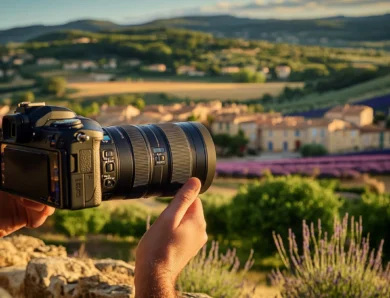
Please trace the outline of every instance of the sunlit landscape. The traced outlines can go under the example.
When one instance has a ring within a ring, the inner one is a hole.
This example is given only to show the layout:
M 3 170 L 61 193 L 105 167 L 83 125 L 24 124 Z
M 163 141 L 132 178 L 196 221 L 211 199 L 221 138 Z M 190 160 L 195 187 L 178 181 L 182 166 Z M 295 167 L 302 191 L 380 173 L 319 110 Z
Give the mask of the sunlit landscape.
M 385 1 L 340 1 L 339 5 L 325 1 L 312 2 L 304 1 L 229 1 L 225 3 L 210 1 L 188 4 L 168 0 L 163 14 L 148 4 L 140 4 L 136 18 L 125 18 L 118 7 L 129 10 L 128 4 L 122 3 L 102 20 L 101 15 L 105 10 L 100 3 L 83 18 L 66 10 L 70 16 L 53 22 L 50 9 L 39 19 L 20 19 L 20 24 L 10 20 L 23 8 L 6 0 L 6 17 L 0 24 L 0 118 L 12 113 L 19 102 L 44 102 L 48 105 L 67 107 L 79 115 L 93 119 L 103 127 L 117 125 L 139 125 L 155 123 L 193 121 L 202 123 L 211 134 L 218 153 L 215 178 L 209 190 L 201 195 L 207 226 L 208 244 L 185 269 L 177 282 L 177 290 L 186 293 L 204 293 L 207 297 L 184 293 L 182 297 L 249 298 L 280 297 L 390 297 L 390 292 L 390 90 L 390 5 Z M 87 297 L 112 297 L 95 295 L 89 281 L 100 287 L 106 277 L 110 287 L 118 287 L 118 298 L 134 296 L 134 264 L 137 244 L 148 228 L 173 199 L 152 197 L 147 199 L 109 201 L 96 208 L 75 211 L 58 210 L 38 229 L 22 229 L 13 236 L 0 240 L 0 298 L 3 288 L 14 297 L 81 297 L 73 293 L 85 291 Z M 32 283 L 25 267 L 36 258 L 67 257 L 87 267 L 83 272 L 99 272 L 105 276 L 98 281 L 88 280 L 93 274 L 57 272 L 59 276 L 68 276 L 59 283 L 53 273 L 52 280 L 35 286 L 31 295 L 25 292 L 24 286 Z M 100 264 L 106 259 L 119 260 L 108 269 Z M 20 284 L 10 283 L 13 274 L 19 274 Z M 87 9 L 95 4 L 75 3 Z M 64 14 L 57 8 L 55 15 Z

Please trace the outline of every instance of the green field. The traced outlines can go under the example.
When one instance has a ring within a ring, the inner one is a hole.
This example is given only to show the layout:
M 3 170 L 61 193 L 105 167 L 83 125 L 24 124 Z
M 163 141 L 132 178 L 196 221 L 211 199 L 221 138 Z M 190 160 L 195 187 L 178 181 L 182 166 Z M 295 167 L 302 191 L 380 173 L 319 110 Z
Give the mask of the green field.
M 300 98 L 295 99 L 287 103 L 280 104 L 276 103 L 272 103 L 266 106 L 275 110 L 276 111 L 280 111 L 284 113 L 299 112 L 308 111 L 314 109 L 325 108 L 347 103 L 357 102 L 365 99 L 390 93 L 390 75 L 383 77 L 340 90 L 327 92 L 322 94 L 316 93 L 310 94 Z

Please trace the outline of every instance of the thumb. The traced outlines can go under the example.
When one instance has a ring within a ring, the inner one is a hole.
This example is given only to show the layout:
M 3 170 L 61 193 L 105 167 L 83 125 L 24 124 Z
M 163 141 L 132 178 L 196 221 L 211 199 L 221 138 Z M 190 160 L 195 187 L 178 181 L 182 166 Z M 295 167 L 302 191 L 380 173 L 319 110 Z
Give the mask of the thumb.
M 197 198 L 201 187 L 201 182 L 196 178 L 190 178 L 187 182 L 179 191 L 174 198 L 171 203 L 166 210 L 168 216 L 173 220 L 173 224 L 174 228 L 178 227 L 183 218 L 187 211 L 193 203 Z

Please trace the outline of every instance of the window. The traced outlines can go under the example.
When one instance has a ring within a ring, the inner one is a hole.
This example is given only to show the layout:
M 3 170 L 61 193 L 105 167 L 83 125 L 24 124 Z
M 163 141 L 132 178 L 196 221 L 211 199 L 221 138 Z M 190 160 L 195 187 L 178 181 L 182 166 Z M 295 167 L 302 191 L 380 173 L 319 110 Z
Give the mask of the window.
M 226 123 L 226 130 L 229 131 L 230 129 L 230 123 Z
M 273 131 L 269 130 L 271 131 L 268 131 L 268 135 L 269 137 L 273 137 Z
M 284 130 L 284 137 L 288 137 L 288 130 Z
M 312 137 L 316 137 L 317 135 L 317 130 L 318 129 L 314 128 L 312 130 Z
M 357 131 L 353 130 L 352 132 L 351 130 L 351 137 L 356 137 L 357 135 Z
M 295 130 L 295 136 L 298 137 L 300 136 L 300 130 L 296 129 L 298 130 Z
M 252 133 L 250 139 L 252 140 L 250 141 L 255 141 L 256 139 L 256 133 Z
M 223 128 L 223 123 L 221 122 L 219 122 L 219 130 L 222 130 Z
M 321 137 L 325 137 L 325 129 L 321 129 Z
M 268 151 L 272 152 L 273 150 L 273 142 L 268 142 Z
M 288 142 L 284 141 L 286 142 L 283 142 L 283 149 L 284 151 L 288 151 Z

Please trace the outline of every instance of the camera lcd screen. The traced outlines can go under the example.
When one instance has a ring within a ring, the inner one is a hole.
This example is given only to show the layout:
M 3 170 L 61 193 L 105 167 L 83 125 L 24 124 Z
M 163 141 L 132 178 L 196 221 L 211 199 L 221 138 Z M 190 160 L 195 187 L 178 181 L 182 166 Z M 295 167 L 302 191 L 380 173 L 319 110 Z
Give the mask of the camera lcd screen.
M 6 190 L 9 190 L 28 198 L 41 199 L 46 199 L 50 194 L 50 163 L 49 156 L 44 152 L 40 153 L 19 149 L 6 147 L 4 151 L 4 155 L 3 159 L 4 165 L 4 178 L 3 185 Z

